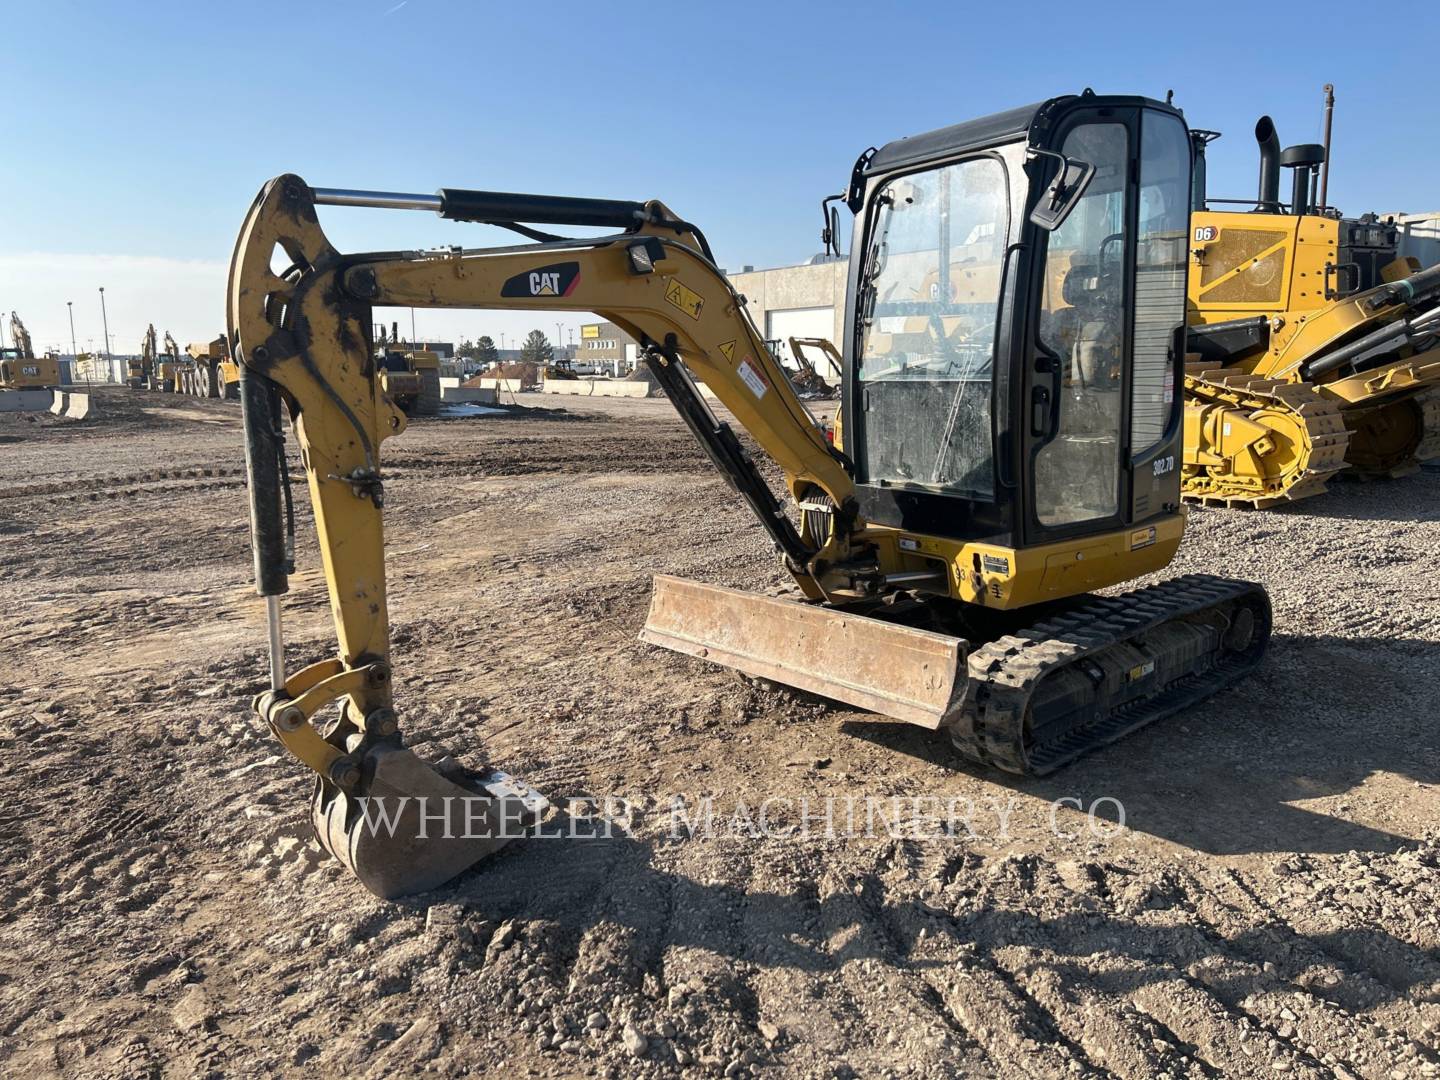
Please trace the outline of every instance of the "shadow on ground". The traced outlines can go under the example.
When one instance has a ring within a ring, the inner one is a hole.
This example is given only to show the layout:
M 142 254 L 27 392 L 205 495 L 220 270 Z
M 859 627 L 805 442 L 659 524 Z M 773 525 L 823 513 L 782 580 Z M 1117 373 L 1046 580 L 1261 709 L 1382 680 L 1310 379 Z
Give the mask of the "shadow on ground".
M 1440 737 L 1431 703 L 1403 690 L 1416 681 L 1404 671 L 1412 657 L 1436 651 L 1428 641 L 1276 635 L 1266 664 L 1249 678 L 1202 703 L 1077 760 L 1047 778 L 1021 778 L 971 764 L 952 749 L 943 735 L 892 723 L 871 722 L 849 712 L 841 730 L 886 749 L 969 774 L 1042 802 L 1078 797 L 1085 806 L 1106 795 L 1124 803 L 1127 827 L 1210 854 L 1231 855 L 1262 852 L 1392 851 L 1411 838 L 1344 819 L 1345 801 L 1323 813 L 1292 804 L 1347 794 L 1377 774 L 1394 774 L 1424 785 L 1440 784 Z M 1302 726 L 1280 726 L 1275 718 L 1296 712 L 1296 702 L 1308 702 L 1310 711 Z

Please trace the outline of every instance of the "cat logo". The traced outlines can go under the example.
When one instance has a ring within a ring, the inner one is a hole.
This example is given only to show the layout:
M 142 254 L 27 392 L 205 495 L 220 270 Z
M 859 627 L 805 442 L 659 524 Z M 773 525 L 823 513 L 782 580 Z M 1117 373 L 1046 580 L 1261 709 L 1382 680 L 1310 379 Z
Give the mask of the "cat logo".
M 529 276 L 529 286 L 531 295 L 557 295 L 559 291 L 559 274 L 552 272 L 532 272 Z
M 542 266 L 516 275 L 508 279 L 502 287 L 500 295 L 504 297 L 563 297 L 571 295 L 580 280 L 579 264 L 574 262 Z

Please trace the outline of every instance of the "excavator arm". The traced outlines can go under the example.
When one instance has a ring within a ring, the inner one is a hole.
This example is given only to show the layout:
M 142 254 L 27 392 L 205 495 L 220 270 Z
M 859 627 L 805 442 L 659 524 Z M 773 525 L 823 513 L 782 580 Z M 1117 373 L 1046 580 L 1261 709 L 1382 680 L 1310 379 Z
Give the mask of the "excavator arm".
M 803 592 L 811 599 L 857 597 L 883 569 L 855 513 L 852 482 L 844 460 L 801 404 L 744 310 L 744 302 L 711 260 L 703 235 L 661 205 L 448 191 L 432 198 L 315 189 L 289 174 L 268 182 L 251 208 L 234 252 L 228 289 L 229 343 L 240 364 L 257 584 L 269 607 L 272 687 L 255 704 L 285 748 L 319 775 L 314 814 L 322 842 L 380 895 L 398 895 L 444 881 L 503 842 L 504 824 L 536 809 L 536 796 L 502 773 L 461 785 L 434 773 L 402 746 L 392 700 L 382 521 L 384 491 L 379 445 L 405 428 L 406 418 L 379 389 L 368 329 L 374 305 L 592 311 L 620 325 L 642 344 L 657 378 L 721 472 L 758 516 Z M 288 588 L 290 537 L 282 404 L 292 419 L 309 488 L 339 646 L 338 657 L 286 674 L 277 598 Z M 539 241 L 514 248 L 340 254 L 317 222 L 316 204 L 391 206 L 432 209 L 455 219 L 507 224 Z M 364 829 L 365 804 L 379 793 L 423 799 L 487 798 L 490 829 L 468 848 L 381 839 Z M 689 372 L 699 377 L 783 470 L 790 495 L 829 508 L 827 535 L 803 539 L 728 425 L 718 420 L 698 392 Z M 551 238 L 515 222 L 615 226 L 619 233 L 580 241 Z M 342 719 L 323 732 L 316 716 L 338 701 Z
M 35 359 L 30 335 L 16 313 L 12 310 L 10 314 L 10 334 L 15 347 L 19 352 L 19 359 Z

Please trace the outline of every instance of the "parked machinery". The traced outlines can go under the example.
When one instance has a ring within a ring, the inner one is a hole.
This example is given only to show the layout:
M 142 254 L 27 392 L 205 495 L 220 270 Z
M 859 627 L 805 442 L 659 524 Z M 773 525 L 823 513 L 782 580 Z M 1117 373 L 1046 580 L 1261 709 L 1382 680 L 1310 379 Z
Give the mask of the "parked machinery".
M 1206 190 L 1205 149 L 1219 133 L 1194 130 L 1193 213 L 1191 223 L 1183 490 L 1191 500 L 1262 507 L 1321 493 L 1332 476 L 1344 469 L 1363 477 L 1398 476 L 1440 451 L 1440 266 L 1424 269 L 1413 259 L 1397 256 L 1397 228 L 1371 214 L 1349 219 L 1325 204 L 1327 149 L 1319 144 L 1282 148 L 1272 120 L 1263 116 L 1254 130 L 1260 151 L 1258 193 L 1249 210 L 1209 209 L 1234 200 L 1209 200 Z M 1289 204 L 1280 200 L 1280 170 L 1293 172 Z
M 229 331 L 241 376 L 257 587 L 268 603 L 271 689 L 253 703 L 287 751 L 318 776 L 312 811 L 321 842 L 375 892 L 388 897 L 435 886 L 499 846 L 537 804 L 513 778 L 430 767 L 405 746 L 394 705 L 382 521 L 381 441 L 405 429 L 407 419 L 377 387 L 371 325 L 374 306 L 592 311 L 629 332 L 687 426 L 768 535 L 803 602 L 657 576 L 643 640 L 939 731 L 972 762 L 1013 773 L 1043 773 L 1230 685 L 1261 662 L 1270 631 L 1270 603 L 1259 586 L 1197 574 L 1102 598 L 1090 593 L 1163 569 L 1180 545 L 1181 352 L 1191 154 L 1184 119 L 1166 103 L 1085 92 L 889 143 L 860 157 L 840 198 L 855 215 L 844 360 L 845 445 L 834 447 L 797 397 L 697 227 L 659 203 L 452 190 L 424 195 L 313 188 L 293 174 L 266 183 L 244 221 L 230 270 Z M 294 552 L 284 421 L 288 415 L 301 451 L 338 640 L 334 657 L 288 671 L 279 615 Z M 429 210 L 451 220 L 502 225 L 541 242 L 488 248 L 340 253 L 319 225 L 317 205 Z M 691 375 L 703 381 L 778 467 L 789 510 L 736 434 L 706 403 Z M 564 239 L 534 226 L 603 227 L 606 235 Z M 1165 207 L 1159 218 L 1113 235 L 1146 204 Z M 278 248 L 291 265 L 282 275 L 270 269 Z
M 440 358 L 436 352 L 413 349 L 399 339 L 398 324 L 392 324 L 391 335 L 387 338 L 383 324 L 378 328 L 375 353 L 379 386 L 407 416 L 432 415 L 438 413 L 441 405 Z
M 214 399 L 239 400 L 239 367 L 231 357 L 226 337 L 222 334 L 210 342 L 192 342 L 187 345 L 186 352 L 192 366 L 187 390 L 196 396 Z
M 838 397 L 840 381 L 843 377 L 841 355 L 832 342 L 824 338 L 791 336 L 789 340 L 791 354 L 800 368 L 789 377 L 801 397 L 818 398 Z M 824 358 L 828 369 L 823 376 L 807 355 L 810 348 L 819 351 Z M 827 381 L 827 376 L 836 380 L 833 384 Z
M 157 336 L 153 323 L 148 326 L 142 340 L 139 353 L 127 359 L 126 385 L 133 389 L 153 389 L 158 356 Z
M 12 346 L 0 348 L 0 389 L 45 389 L 59 386 L 60 376 L 58 359 L 50 352 L 36 358 L 29 332 L 13 310 L 10 315 L 10 331 Z
M 191 365 L 188 358 L 182 356 L 177 343 L 168 330 L 163 334 L 163 343 L 152 370 L 151 389 L 158 390 L 164 393 L 173 393 L 181 390 L 184 377 Z

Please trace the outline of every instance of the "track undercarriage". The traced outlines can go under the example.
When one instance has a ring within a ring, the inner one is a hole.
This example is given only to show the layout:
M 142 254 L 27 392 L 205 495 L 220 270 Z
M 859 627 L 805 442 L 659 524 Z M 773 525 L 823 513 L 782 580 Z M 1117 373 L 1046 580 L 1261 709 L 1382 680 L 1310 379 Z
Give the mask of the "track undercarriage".
M 1397 478 L 1412 472 L 1424 461 L 1440 456 L 1440 389 L 1424 386 L 1370 400 L 1348 401 L 1316 385 L 1265 378 L 1240 369 L 1191 364 L 1186 370 L 1187 432 L 1182 484 L 1185 498 L 1202 504 L 1262 508 L 1323 493 L 1329 480 L 1342 475 L 1359 479 Z
M 1017 774 L 1047 774 L 1079 756 L 1205 698 L 1247 674 L 1263 657 L 1272 625 L 1269 601 L 1260 586 L 1204 575 L 1189 575 L 1113 597 L 1082 596 L 1050 607 L 1036 622 L 992 622 L 993 637 L 979 638 L 917 628 L 916 622 L 943 626 L 950 609 L 919 598 L 907 608 L 875 608 L 865 614 L 761 596 L 668 577 L 657 577 L 643 640 L 948 734 L 956 748 L 971 761 Z M 864 642 L 851 656 L 849 643 Z

